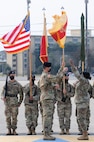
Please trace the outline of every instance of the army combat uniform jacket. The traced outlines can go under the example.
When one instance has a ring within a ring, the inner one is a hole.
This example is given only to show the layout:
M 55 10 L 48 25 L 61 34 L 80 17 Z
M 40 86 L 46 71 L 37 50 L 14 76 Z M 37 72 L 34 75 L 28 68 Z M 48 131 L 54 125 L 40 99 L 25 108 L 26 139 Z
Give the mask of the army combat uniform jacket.
M 14 82 L 8 81 L 7 84 L 7 91 L 6 96 L 4 96 L 5 94 L 5 85 L 4 87 L 1 96 L 2 94 L 2 98 L 6 97 L 6 101 L 4 101 L 5 105 L 10 106 L 18 106 L 22 103 L 23 99 L 23 89 L 21 84 L 15 80 Z
M 75 91 L 75 102 L 77 106 L 77 107 L 81 108 L 80 107 L 82 108 L 83 106 L 83 108 L 89 105 L 90 97 L 90 95 L 88 91 L 89 91 L 90 87 L 91 87 L 89 82 L 88 79 L 84 78 L 82 74 L 81 76 L 79 72 L 76 68 L 77 67 L 72 66 L 72 70 L 75 75 L 75 76 L 78 80 L 78 83 L 76 84 Z
M 74 91 L 75 93 L 74 87 L 68 83 L 65 83 L 65 88 L 67 92 L 64 96 L 63 91 L 63 83 L 62 80 L 59 84 L 60 88 L 56 90 L 56 100 L 61 102 L 64 103 L 71 103 L 71 97 L 75 96 L 74 95 Z
M 63 76 L 63 72 L 62 68 L 60 68 L 56 76 L 52 75 L 51 75 L 49 79 L 48 77 L 49 73 L 47 73 L 43 71 L 39 81 L 39 84 L 38 84 L 41 90 L 41 92 L 40 101 L 45 100 L 55 100 L 55 94 L 54 89 L 55 85 L 54 87 L 55 83 L 55 82 L 59 82 L 59 81 Z
M 36 86 L 38 85 L 33 84 L 35 85 L 32 85 L 32 93 L 33 99 L 33 103 L 36 102 L 34 103 L 38 103 L 40 95 L 40 89 Z M 31 105 L 33 104 L 29 102 L 30 98 L 30 83 L 29 83 L 25 85 L 24 88 L 25 97 L 24 102 L 25 105 Z

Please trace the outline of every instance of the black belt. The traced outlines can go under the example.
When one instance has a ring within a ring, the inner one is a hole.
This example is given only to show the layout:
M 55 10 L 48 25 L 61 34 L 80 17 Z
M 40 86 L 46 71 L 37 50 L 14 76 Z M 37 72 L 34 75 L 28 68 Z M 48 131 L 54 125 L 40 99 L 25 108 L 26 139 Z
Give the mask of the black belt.
M 17 97 L 17 95 L 13 94 L 8 94 L 5 96 L 12 97 Z

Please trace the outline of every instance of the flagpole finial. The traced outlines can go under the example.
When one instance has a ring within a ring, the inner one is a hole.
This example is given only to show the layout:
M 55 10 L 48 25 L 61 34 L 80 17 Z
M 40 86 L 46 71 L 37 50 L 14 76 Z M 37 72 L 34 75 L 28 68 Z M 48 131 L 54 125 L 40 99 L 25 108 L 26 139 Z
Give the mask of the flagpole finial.
M 28 10 L 30 6 L 29 6 L 31 2 L 31 0 L 27 0 L 27 8 Z
M 45 11 L 46 10 L 45 7 L 41 10 Z
M 45 15 L 45 13 L 46 9 L 45 8 L 41 9 L 43 10 L 44 17 Z
M 62 6 L 61 9 L 62 10 L 65 8 Z

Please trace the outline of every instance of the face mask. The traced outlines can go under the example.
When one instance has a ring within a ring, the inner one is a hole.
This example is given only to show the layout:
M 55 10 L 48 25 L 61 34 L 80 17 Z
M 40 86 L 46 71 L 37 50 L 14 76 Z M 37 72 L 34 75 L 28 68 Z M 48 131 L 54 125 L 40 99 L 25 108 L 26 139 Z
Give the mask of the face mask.
M 13 80 L 14 78 L 14 76 L 10 76 L 10 79 Z
M 51 68 L 50 68 L 48 72 L 51 72 Z
M 34 80 L 32 78 L 32 83 L 34 86 Z

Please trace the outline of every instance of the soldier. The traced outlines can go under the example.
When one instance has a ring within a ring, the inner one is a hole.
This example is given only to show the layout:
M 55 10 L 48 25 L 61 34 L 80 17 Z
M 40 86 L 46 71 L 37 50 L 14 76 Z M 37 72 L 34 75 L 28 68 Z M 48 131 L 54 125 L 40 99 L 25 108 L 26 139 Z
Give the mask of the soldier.
M 55 140 L 55 138 L 50 135 L 50 131 L 52 127 L 53 118 L 54 102 L 55 98 L 54 91 L 54 82 L 58 81 L 62 76 L 63 78 L 63 72 L 66 72 L 67 70 L 67 68 L 64 68 L 64 71 L 63 68 L 61 68 L 56 76 L 52 76 L 52 75 L 48 73 L 51 71 L 51 63 L 47 62 L 44 62 L 43 67 L 43 71 L 39 81 L 39 86 L 41 90 L 40 100 L 42 104 L 43 114 L 43 124 L 44 138 L 42 139 L 47 140 Z M 64 67 L 64 64 L 63 65 Z
M 16 131 L 17 125 L 18 107 L 19 108 L 23 100 L 23 89 L 21 84 L 15 80 L 15 71 L 11 71 L 9 72 L 9 76 L 10 80 L 6 83 L 8 84 L 3 87 L 2 96 L 3 101 L 4 99 L 5 108 L 5 112 L 6 120 L 8 131 L 7 135 L 12 135 L 10 134 L 17 135 Z M 5 97 L 5 92 L 6 92 L 6 96 Z M 7 88 L 6 87 L 7 85 Z M 7 90 L 7 93 L 6 91 Z
M 35 129 L 36 129 L 38 118 L 38 103 L 40 95 L 40 90 L 34 82 L 35 80 L 35 75 L 32 75 L 32 81 L 30 85 L 30 82 L 24 86 L 25 100 L 24 98 L 25 111 L 26 125 L 28 129 L 29 133 L 28 131 L 28 135 L 36 135 Z M 30 86 L 31 84 L 32 92 L 32 102 L 30 99 Z
M 39 102 L 39 109 L 40 109 L 40 113 L 42 118 L 42 125 L 43 125 L 43 108 L 42 108 L 42 103 L 41 102 Z M 53 121 L 52 121 L 52 124 L 50 129 L 50 133 L 53 133 L 52 126 L 53 125 Z M 54 104 L 53 115 L 54 115 L 54 111 L 55 111 L 55 105 Z M 42 133 L 44 133 L 42 129 Z M 56 101 L 54 103 L 56 103 Z M 53 119 L 52 120 L 53 120 Z
M 77 120 L 80 126 L 82 132 L 82 136 L 78 137 L 78 140 L 87 140 L 89 139 L 87 130 L 86 117 L 90 101 L 90 96 L 88 92 L 90 88 L 89 78 L 90 79 L 91 79 L 90 74 L 87 72 L 83 72 L 83 74 L 80 74 L 76 67 L 75 66 L 72 60 L 70 60 L 70 64 L 73 72 L 75 76 L 78 80 L 78 81 L 75 88 L 75 100 L 77 111 Z
M 90 113 L 90 107 L 88 105 L 88 108 L 86 116 L 86 120 L 87 128 L 87 132 L 89 130 L 90 118 L 91 114 Z M 92 86 L 91 86 L 88 92 L 89 92 L 90 98 L 94 98 L 92 92 Z M 78 122 L 78 121 L 77 119 L 78 128 L 79 132 L 78 135 L 82 135 L 82 131 Z M 77 108 L 76 110 L 76 118 L 77 116 Z M 76 86 L 76 85 L 75 84 L 75 86 Z
M 59 122 L 61 130 L 61 134 L 60 132 L 61 136 L 62 134 L 66 134 L 69 135 L 70 124 L 71 120 L 70 120 L 72 112 L 72 108 L 71 97 L 75 96 L 74 95 L 74 87 L 68 83 L 69 77 L 68 73 L 66 74 L 65 75 L 65 79 L 63 78 L 60 82 L 59 83 L 59 87 L 56 91 L 57 108 L 57 112 L 59 117 Z M 65 83 L 65 91 L 64 89 L 63 85 L 64 87 L 64 84 L 63 79 L 64 79 Z

